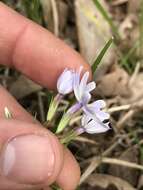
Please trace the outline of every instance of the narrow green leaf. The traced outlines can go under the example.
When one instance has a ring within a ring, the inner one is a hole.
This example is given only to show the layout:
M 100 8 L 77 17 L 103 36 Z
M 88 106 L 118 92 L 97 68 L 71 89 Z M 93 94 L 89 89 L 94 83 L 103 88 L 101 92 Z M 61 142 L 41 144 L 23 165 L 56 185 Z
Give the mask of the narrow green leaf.
M 108 49 L 112 43 L 114 38 L 112 37 L 105 45 L 95 60 L 92 66 L 92 71 L 93 75 L 94 75 L 97 68 L 105 54 Z
M 93 0 L 94 3 L 97 8 L 108 23 L 110 26 L 112 30 L 115 35 L 116 38 L 119 39 L 120 39 L 120 35 L 119 35 L 117 27 L 115 26 L 113 22 L 111 17 L 109 16 L 107 12 L 104 8 L 99 1 L 100 0 Z
M 121 63 L 120 61 L 121 66 L 124 66 L 130 74 L 131 72 L 132 74 L 133 70 L 131 66 L 128 62 L 131 57 L 132 60 L 131 56 L 132 58 L 135 52 L 139 46 L 140 45 L 140 41 L 138 40 L 137 40 L 132 47 L 128 52 L 127 54 L 123 55 L 122 56 Z
M 64 113 L 57 128 L 56 133 L 57 134 L 61 133 L 68 124 L 71 119 L 71 115 L 65 113 L 65 115 Z

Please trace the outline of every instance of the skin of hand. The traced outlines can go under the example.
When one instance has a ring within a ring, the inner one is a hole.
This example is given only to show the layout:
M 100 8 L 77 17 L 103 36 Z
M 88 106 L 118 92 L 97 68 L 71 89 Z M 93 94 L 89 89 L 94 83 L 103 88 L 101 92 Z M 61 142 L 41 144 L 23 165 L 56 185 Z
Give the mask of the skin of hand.
M 80 170 L 77 162 L 69 150 L 63 147 L 58 140 L 55 135 L 40 125 L 38 121 L 35 121 L 33 117 L 21 107 L 15 99 L 0 85 L 0 190 L 18 190 L 39 189 L 44 187 L 49 190 L 49 185 L 55 182 L 64 190 L 74 190 L 79 182 L 80 174 Z M 90 68 L 78 53 L 77 53 L 45 29 L 35 23 L 20 15 L 6 6 L 2 3 L 0 3 L 0 64 L 15 68 L 22 73 L 34 81 L 49 89 L 56 89 L 56 81 L 60 73 L 66 68 L 78 69 L 82 65 L 85 70 L 89 70 L 91 74 Z M 12 113 L 14 118 L 10 120 L 5 119 L 4 112 L 4 107 L 7 106 Z

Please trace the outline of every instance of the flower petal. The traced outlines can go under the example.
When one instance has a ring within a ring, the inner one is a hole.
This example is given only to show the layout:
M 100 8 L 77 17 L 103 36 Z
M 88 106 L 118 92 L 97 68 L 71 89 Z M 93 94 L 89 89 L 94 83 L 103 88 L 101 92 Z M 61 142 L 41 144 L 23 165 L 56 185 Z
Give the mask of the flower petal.
M 75 73 L 74 76 L 74 81 L 73 85 L 75 97 L 76 97 L 79 102 L 80 100 L 79 87 L 80 77 L 79 73 Z
M 99 112 L 97 109 L 97 111 L 93 109 L 90 109 L 92 108 L 87 105 L 84 105 L 86 106 L 82 106 L 84 107 L 82 108 L 85 114 L 89 116 L 91 118 L 96 121 L 97 119 L 99 123 L 101 123 L 105 120 L 110 118 L 110 115 L 107 113 L 103 111 L 99 110 Z
M 110 115 L 107 113 L 103 111 L 101 111 L 96 114 L 98 118 L 102 121 L 106 120 L 110 118 Z
M 57 88 L 59 93 L 62 94 L 66 94 L 70 93 L 73 89 L 73 83 L 74 75 L 74 71 L 72 70 L 65 69 L 58 79 L 57 84 Z
M 98 133 L 102 133 L 108 131 L 110 128 L 101 123 L 101 124 L 97 122 L 96 123 L 93 119 L 85 128 L 85 131 L 90 134 Z
M 106 106 L 106 102 L 103 100 L 98 100 L 96 101 L 95 101 L 88 106 L 95 108 L 93 109 L 98 110 L 105 108 Z
M 96 88 L 96 84 L 93 80 L 92 82 L 88 83 L 86 87 L 86 91 L 90 92 L 91 91 L 95 89 Z
M 90 91 L 94 89 L 95 87 L 95 82 L 90 82 L 92 83 L 87 84 L 89 76 L 89 72 L 88 71 L 84 73 L 80 81 L 81 70 L 82 72 L 82 67 L 80 67 L 79 72 L 76 72 L 74 76 L 74 85 L 73 83 L 74 93 L 76 98 L 80 103 L 84 105 L 88 103 L 91 98 L 91 96 Z
M 61 83 L 61 84 L 58 89 L 58 92 L 61 94 L 67 94 L 71 92 L 72 92 L 73 87 L 72 82 L 71 80 L 68 81 L 67 79 L 66 83 Z
M 87 92 L 85 92 L 82 97 L 81 100 L 83 106 L 84 106 L 89 102 L 91 98 L 91 94 Z
M 80 96 L 79 89 L 80 81 L 80 77 L 83 67 L 84 66 L 80 66 L 79 71 L 77 72 L 75 72 L 74 76 L 73 87 L 75 96 L 78 101 L 80 101 Z
M 81 121 L 82 125 L 82 126 L 85 130 L 86 132 L 92 134 L 97 133 L 101 133 L 105 132 L 110 129 L 109 125 L 103 123 L 97 120 L 93 120 L 89 115 L 84 114 Z
M 59 77 L 57 83 L 57 89 L 59 87 L 64 78 L 64 76 L 68 69 L 66 68 L 63 72 Z
M 83 94 L 84 93 L 86 89 L 86 85 L 89 77 L 89 72 L 85 72 L 82 78 L 80 83 L 79 90 L 80 94 Z
M 92 103 L 87 105 L 85 109 L 85 113 L 86 111 L 88 115 L 90 112 L 91 117 L 97 118 L 102 121 L 106 119 L 109 119 L 110 115 L 101 109 L 104 107 L 105 107 L 106 104 L 105 101 L 101 100 L 98 100 Z

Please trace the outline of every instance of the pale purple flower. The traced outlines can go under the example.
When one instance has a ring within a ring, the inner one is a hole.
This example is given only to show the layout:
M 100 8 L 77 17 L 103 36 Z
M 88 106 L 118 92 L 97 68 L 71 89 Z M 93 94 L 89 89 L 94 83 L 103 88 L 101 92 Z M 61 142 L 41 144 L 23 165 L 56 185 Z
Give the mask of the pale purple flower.
M 69 93 L 73 91 L 73 84 L 74 74 L 75 72 L 73 70 L 69 69 L 66 68 L 63 72 L 59 77 L 57 83 L 57 89 L 59 93 L 60 94 L 64 95 Z
M 95 90 L 96 85 L 94 81 L 88 83 L 89 73 L 90 72 L 85 72 L 80 81 L 81 70 L 82 72 L 82 67 L 80 67 L 79 72 L 75 72 L 74 75 L 74 80 L 73 87 L 75 96 L 78 102 L 84 106 L 85 105 L 90 101 L 91 97 L 90 91 L 91 92 L 94 88 Z
M 90 115 L 90 117 L 96 120 L 96 119 L 100 119 L 98 120 L 103 121 L 109 119 L 110 115 L 104 111 L 103 112 L 103 108 L 107 107 L 106 106 L 106 104 L 104 100 L 97 100 L 90 104 L 87 104 L 87 105 L 83 107 L 84 112 L 88 115 Z
M 89 102 L 91 98 L 91 91 L 95 89 L 96 85 L 94 81 L 90 82 L 88 82 L 89 74 L 89 72 L 85 72 L 81 79 L 81 74 L 82 68 L 81 66 L 78 72 L 72 70 L 66 69 L 64 71 L 60 76 L 57 82 L 57 87 L 60 97 L 73 91 L 77 100 L 77 103 L 70 107 L 67 111 L 63 116 L 57 128 L 56 134 L 57 133 L 59 133 L 66 127 L 73 115 L 75 113 L 81 109 L 82 108 L 84 112 L 84 114 L 81 121 L 82 125 L 81 127 L 77 128 L 75 132 L 79 135 L 80 134 L 84 132 L 86 132 L 92 134 L 97 133 L 101 133 L 105 132 L 110 129 L 109 114 L 104 111 L 103 110 L 106 104 L 103 100 L 99 100 L 89 104 Z
M 98 100 L 90 104 L 87 104 L 83 109 L 85 113 L 82 118 L 81 123 L 82 123 L 82 127 L 80 127 L 77 131 L 77 133 L 82 134 L 80 133 L 86 132 L 91 134 L 98 133 L 102 133 L 107 131 L 111 128 L 110 126 L 109 117 L 111 116 L 102 109 L 106 106 L 105 101 L 101 100 Z
M 106 121 L 105 124 L 103 120 L 103 122 L 97 119 L 94 119 L 92 118 L 88 115 L 84 114 L 81 121 L 82 125 L 81 129 L 79 131 L 80 133 L 85 132 L 90 133 L 88 134 L 102 133 L 108 131 L 110 128 L 111 130 L 110 126 L 109 121 Z
M 84 107 L 89 101 L 91 97 L 91 94 L 90 93 L 96 86 L 95 82 L 91 82 L 87 83 L 88 82 L 89 72 L 84 73 L 83 77 L 80 80 L 81 70 L 82 72 L 82 67 L 80 67 L 79 72 L 73 72 L 73 88 L 75 96 L 78 102 L 68 109 L 67 112 L 68 115 L 71 115 L 80 110 L 80 108 Z
M 73 87 L 74 71 L 70 69 L 68 69 L 66 68 L 63 72 L 59 77 L 57 82 L 57 86 L 58 94 L 53 98 L 55 99 L 52 99 L 50 104 L 49 109 L 47 116 L 47 121 L 51 121 L 55 114 L 59 105 L 59 104 L 61 101 L 64 95 L 69 93 L 73 91 Z

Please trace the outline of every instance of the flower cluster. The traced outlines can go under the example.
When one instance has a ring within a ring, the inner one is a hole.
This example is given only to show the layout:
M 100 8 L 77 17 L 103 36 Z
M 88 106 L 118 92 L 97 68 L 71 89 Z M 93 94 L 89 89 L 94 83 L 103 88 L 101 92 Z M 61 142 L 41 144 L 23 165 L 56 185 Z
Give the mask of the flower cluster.
M 50 116 L 52 112 L 52 117 L 51 115 L 50 120 L 53 116 L 62 97 L 67 94 L 72 92 L 73 91 L 77 101 L 77 103 L 70 107 L 67 111 L 63 116 L 60 122 L 56 132 L 59 133 L 64 129 L 72 117 L 74 113 L 75 113 L 81 109 L 83 110 L 83 115 L 81 121 L 81 127 L 80 127 L 76 130 L 77 134 L 80 134 L 84 132 L 91 133 L 89 134 L 100 133 L 105 132 L 110 129 L 109 114 L 104 111 L 103 110 L 103 109 L 106 105 L 104 100 L 98 100 L 91 103 L 89 103 L 91 99 L 91 91 L 95 89 L 96 85 L 94 81 L 90 82 L 88 82 L 89 76 L 89 72 L 85 72 L 81 78 L 82 67 L 81 66 L 78 72 L 70 69 L 65 69 L 58 79 L 57 84 L 58 95 L 55 97 L 52 103 L 52 109 L 49 109 L 49 114 Z M 51 110 L 54 109 L 54 112 Z M 56 98 L 59 97 L 61 98 Z

